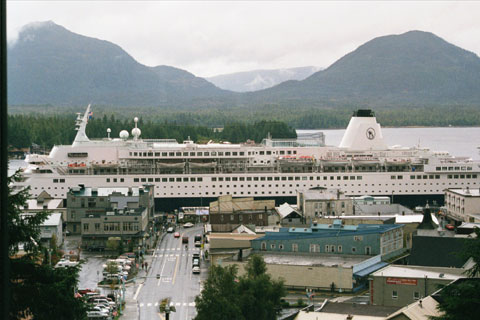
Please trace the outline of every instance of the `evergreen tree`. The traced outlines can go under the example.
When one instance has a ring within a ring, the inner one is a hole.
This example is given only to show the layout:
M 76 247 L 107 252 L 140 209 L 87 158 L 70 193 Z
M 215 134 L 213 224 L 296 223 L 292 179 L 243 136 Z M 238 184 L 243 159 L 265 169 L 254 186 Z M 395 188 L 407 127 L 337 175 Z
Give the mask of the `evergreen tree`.
M 272 280 L 267 271 L 266 265 L 262 257 L 254 255 L 249 260 L 245 268 L 246 272 L 243 276 L 237 278 L 237 269 L 234 265 L 225 267 L 217 266 L 212 266 L 209 271 L 209 275 L 201 293 L 196 299 L 197 315 L 195 320 L 212 319 L 219 319 L 272 320 L 276 319 L 278 313 L 281 309 L 281 299 L 286 293 L 283 282 L 278 280 Z
M 10 284 L 11 292 L 11 302 L 10 319 L 30 318 L 37 319 L 53 319 L 57 318 L 68 319 L 84 319 L 86 315 L 86 306 L 82 299 L 74 298 L 74 291 L 78 281 L 79 266 L 54 269 L 47 263 L 42 264 L 40 240 L 40 226 L 49 214 L 45 211 L 30 215 L 24 215 L 20 208 L 25 206 L 29 194 L 27 189 L 16 192 L 9 188 L 8 218 L 7 222 L 9 234 L 9 260 L 11 272 Z M 9 178 L 8 185 L 20 179 L 19 172 Z M 24 254 L 20 255 L 21 247 Z

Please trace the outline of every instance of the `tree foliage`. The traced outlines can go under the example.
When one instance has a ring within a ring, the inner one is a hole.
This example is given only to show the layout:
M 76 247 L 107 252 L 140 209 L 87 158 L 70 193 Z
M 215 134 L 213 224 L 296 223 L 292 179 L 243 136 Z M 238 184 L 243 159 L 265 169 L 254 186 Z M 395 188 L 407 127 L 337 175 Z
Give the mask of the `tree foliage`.
M 28 189 L 15 192 L 9 187 L 8 202 L 8 217 L 7 221 L 9 233 L 9 248 L 11 276 L 10 280 L 11 296 L 10 319 L 26 318 L 41 319 L 54 319 L 60 317 L 66 319 L 84 319 L 86 314 L 86 307 L 83 301 L 74 297 L 74 290 L 78 282 L 79 266 L 54 269 L 47 263 L 42 263 L 41 253 L 43 252 L 40 242 L 40 231 L 39 227 L 47 217 L 48 212 L 41 212 L 31 215 L 22 215 L 21 207 L 25 206 L 28 195 Z M 19 178 L 18 172 L 9 178 L 8 185 Z
M 262 257 L 254 255 L 249 260 L 245 268 L 246 272 L 243 276 L 237 277 L 237 267 L 233 265 L 225 267 L 217 266 L 212 266 L 209 271 L 209 275 L 201 293 L 196 299 L 197 315 L 195 320 L 218 319 L 238 319 L 248 320 L 252 319 L 264 320 L 275 319 L 281 308 L 281 298 L 286 294 L 283 281 L 271 279 L 270 275 L 266 273 L 266 265 Z

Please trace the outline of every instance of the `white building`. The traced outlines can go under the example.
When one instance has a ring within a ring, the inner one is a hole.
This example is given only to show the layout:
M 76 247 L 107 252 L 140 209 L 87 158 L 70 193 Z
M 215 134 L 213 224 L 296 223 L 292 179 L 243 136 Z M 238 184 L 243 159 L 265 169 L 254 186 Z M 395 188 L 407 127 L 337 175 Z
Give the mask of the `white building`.
M 345 195 L 340 189 L 329 189 L 321 187 L 313 188 L 312 189 L 297 191 L 297 204 L 299 211 L 303 213 L 303 216 L 307 224 L 312 223 L 317 217 L 330 216 L 336 216 L 351 215 L 353 212 L 353 200 Z
M 453 188 L 445 190 L 445 206 L 447 210 L 447 215 L 455 220 L 459 221 L 468 222 L 480 222 L 480 189 L 477 188 L 473 189 L 467 188 Z

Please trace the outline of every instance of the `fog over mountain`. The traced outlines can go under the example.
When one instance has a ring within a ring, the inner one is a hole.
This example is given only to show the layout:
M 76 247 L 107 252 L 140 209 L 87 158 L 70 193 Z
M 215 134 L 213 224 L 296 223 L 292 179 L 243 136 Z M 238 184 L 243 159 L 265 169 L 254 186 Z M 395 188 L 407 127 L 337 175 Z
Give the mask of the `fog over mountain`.
M 307 67 L 302 67 L 268 70 L 256 70 L 220 75 L 204 78 L 220 88 L 227 90 L 238 92 L 256 91 L 269 88 L 288 80 L 303 80 L 321 69 L 320 67 L 306 66 Z
M 84 105 L 88 103 L 116 106 L 154 107 L 165 106 L 186 110 L 202 108 L 273 108 L 278 105 L 294 108 L 300 107 L 330 108 L 340 106 L 369 107 L 417 107 L 441 105 L 480 105 L 480 58 L 475 54 L 451 44 L 429 32 L 412 31 L 401 34 L 379 37 L 367 42 L 344 56 L 327 68 L 311 74 L 314 67 L 248 72 L 215 77 L 218 85 L 226 87 L 225 83 L 236 90 L 254 90 L 289 77 L 307 78 L 303 80 L 288 80 L 270 88 L 252 92 L 238 93 L 221 89 L 204 79 L 183 70 L 169 66 L 149 67 L 139 63 L 120 47 L 110 42 L 76 34 L 52 22 L 45 22 L 26 26 L 20 34 L 17 42 L 8 48 L 8 100 L 10 105 Z

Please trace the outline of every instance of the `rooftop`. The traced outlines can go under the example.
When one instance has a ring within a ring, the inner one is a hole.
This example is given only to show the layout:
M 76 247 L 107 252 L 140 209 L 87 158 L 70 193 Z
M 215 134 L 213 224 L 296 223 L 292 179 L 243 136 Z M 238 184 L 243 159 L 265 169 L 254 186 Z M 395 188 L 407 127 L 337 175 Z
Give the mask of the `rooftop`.
M 49 215 L 48 215 L 47 219 L 40 225 L 42 226 L 57 226 L 61 224 L 62 222 L 62 214 L 60 213 L 53 213 Z
M 313 225 L 309 228 L 280 228 L 279 232 L 266 232 L 264 237 L 257 240 L 273 240 L 296 239 L 332 237 L 361 235 L 370 234 L 385 233 L 385 232 L 404 227 L 400 224 L 370 224 L 348 225 L 344 225 L 336 221 L 332 224 L 321 224 Z
M 460 195 L 468 197 L 480 197 L 480 189 L 478 188 L 474 189 L 466 188 L 449 188 L 451 189 L 447 189 L 447 191 Z
M 381 317 L 385 317 L 393 313 L 399 309 L 398 307 L 384 306 L 364 304 L 352 303 L 332 302 L 328 301 L 320 311 L 322 313 L 326 312 L 334 314 L 348 314 L 355 315 L 354 320 L 357 319 L 357 316 L 366 316 Z
M 28 199 L 26 202 L 26 206 L 21 209 L 28 210 L 42 210 L 46 209 L 49 210 L 53 210 L 61 208 L 63 204 L 63 199 L 46 199 L 42 201 L 38 201 L 37 199 Z
M 406 207 L 399 204 L 355 204 L 355 215 L 367 215 L 374 214 L 378 215 L 395 214 L 407 215 L 414 214 L 412 210 Z
M 439 316 L 443 314 L 437 309 L 438 303 L 435 299 L 429 296 L 410 304 L 399 310 L 388 317 L 387 319 L 393 319 L 402 314 L 406 316 L 409 319 L 430 319 L 431 316 Z
M 451 269 L 451 273 L 445 273 L 445 268 L 425 267 L 426 268 L 418 267 L 390 265 L 371 274 L 371 276 L 395 277 L 408 278 L 423 278 L 427 277 L 431 279 L 438 279 L 455 280 L 464 277 L 463 273 L 463 269 Z
M 268 264 L 297 265 L 304 266 L 329 266 L 327 267 L 340 266 L 346 268 L 350 268 L 362 262 L 371 258 L 371 256 L 355 255 L 342 255 L 316 254 L 313 256 L 310 254 L 305 254 L 297 253 L 293 254 L 289 253 L 280 253 L 258 252 L 257 253 L 263 256 L 265 262 Z
M 312 189 L 300 191 L 303 195 L 304 200 L 308 201 L 309 200 L 350 200 L 350 198 L 348 197 L 338 189 L 331 189 L 320 188 L 316 189 Z

